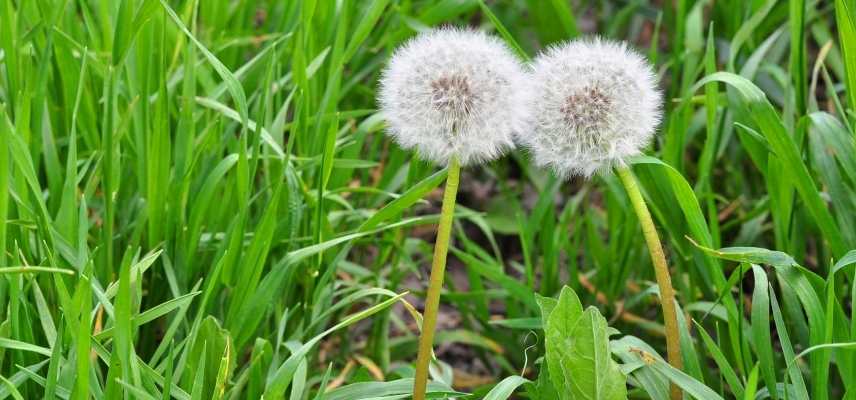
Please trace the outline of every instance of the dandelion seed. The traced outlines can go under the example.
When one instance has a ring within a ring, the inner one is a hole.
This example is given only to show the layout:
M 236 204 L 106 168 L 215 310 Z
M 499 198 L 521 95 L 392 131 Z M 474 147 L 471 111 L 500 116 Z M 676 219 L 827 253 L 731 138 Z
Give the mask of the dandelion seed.
M 401 147 L 416 150 L 422 158 L 444 165 L 455 155 L 464 166 L 493 160 L 512 147 L 515 133 L 521 132 L 526 122 L 525 113 L 528 109 L 525 93 L 527 89 L 525 67 L 500 40 L 478 31 L 453 28 L 441 28 L 420 35 L 406 43 L 395 52 L 381 79 L 380 104 L 388 123 L 388 132 Z
M 380 104 L 389 126 L 388 132 L 403 148 L 414 149 L 425 159 L 447 166 L 447 176 L 426 298 L 414 376 L 413 399 L 425 400 L 434 333 L 453 219 L 461 166 L 481 163 L 495 158 L 514 145 L 514 134 L 520 134 L 528 119 L 527 78 L 526 69 L 508 48 L 497 39 L 477 31 L 454 29 L 439 29 L 421 35 L 397 49 L 381 79 Z
M 667 263 L 657 231 L 634 175 L 625 162 L 626 158 L 639 153 L 650 141 L 661 118 L 661 98 L 651 66 L 625 44 L 594 39 L 587 41 L 574 41 L 551 49 L 536 59 L 532 79 L 533 95 L 531 121 L 532 134 L 518 137 L 530 148 L 537 164 L 551 168 L 564 177 L 575 175 L 589 176 L 598 171 L 614 169 L 627 192 L 642 229 L 654 268 L 659 290 L 666 334 L 668 359 L 672 366 L 681 371 L 682 365 L 675 296 Z M 681 390 L 672 384 L 670 394 L 672 400 L 681 399 Z
M 531 134 L 518 137 L 530 149 L 537 165 L 553 169 L 562 176 L 580 175 L 585 176 L 619 165 L 628 157 L 639 153 L 650 141 L 661 119 L 661 97 L 653 70 L 646 60 L 623 43 L 594 39 L 576 41 L 552 48 L 535 60 L 533 68 L 532 90 Z

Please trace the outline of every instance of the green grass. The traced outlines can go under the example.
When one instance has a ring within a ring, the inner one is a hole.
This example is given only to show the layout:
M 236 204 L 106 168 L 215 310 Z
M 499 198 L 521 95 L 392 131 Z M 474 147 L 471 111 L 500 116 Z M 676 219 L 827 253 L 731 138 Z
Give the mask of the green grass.
M 440 362 L 428 390 L 436 397 L 556 399 L 544 379 L 544 334 L 536 294 L 555 298 L 565 283 L 575 290 L 584 306 L 597 306 L 618 334 L 611 336 L 611 354 L 624 365 L 630 398 L 660 398 L 672 381 L 695 398 L 856 399 L 856 323 L 852 305 L 856 289 L 856 6 L 852 1 L 679 1 L 663 9 L 654 1 L 406 0 L 276 1 L 116 0 L 0 0 L 0 398 L 285 399 L 407 398 L 411 390 L 420 315 L 445 172 L 420 161 L 388 140 L 375 100 L 378 75 L 395 47 L 421 29 L 443 24 L 470 25 L 495 33 L 528 59 L 548 45 L 586 33 L 630 41 L 656 62 L 666 98 L 664 121 L 655 144 L 631 164 L 665 245 L 682 317 L 683 372 L 675 370 L 654 354 L 666 354 L 652 267 L 633 209 L 615 175 L 567 183 L 533 166 L 523 151 L 462 174 L 435 350 Z

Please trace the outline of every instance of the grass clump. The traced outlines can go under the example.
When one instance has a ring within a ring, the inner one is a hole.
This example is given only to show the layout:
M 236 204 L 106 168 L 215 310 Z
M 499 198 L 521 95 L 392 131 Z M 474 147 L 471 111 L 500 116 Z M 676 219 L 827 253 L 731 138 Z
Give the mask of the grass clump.
M 563 399 L 586 397 L 585 384 L 562 390 L 588 374 L 609 378 L 609 396 L 666 399 L 673 384 L 691 398 L 853 398 L 856 330 L 852 308 L 856 241 L 856 118 L 854 98 L 856 10 L 847 0 L 731 3 L 681 0 L 665 8 L 654 2 L 481 1 L 261 1 L 129 0 L 115 1 L 2 0 L 0 10 L 0 398 L 259 398 L 320 399 L 407 398 L 412 395 L 426 281 L 439 220 L 449 221 L 448 263 L 434 342 L 435 359 L 426 388 L 428 398 Z M 662 124 L 644 154 L 624 157 L 640 189 L 631 203 L 618 176 L 602 173 L 584 181 L 536 168 L 529 152 L 516 150 L 476 168 L 462 168 L 455 212 L 441 213 L 439 187 L 454 171 L 425 162 L 383 134 L 392 121 L 378 108 L 378 83 L 395 49 L 420 32 L 439 26 L 468 27 L 500 38 L 519 58 L 527 60 L 552 45 L 589 34 L 627 42 L 651 61 L 664 99 Z M 654 276 L 635 211 L 644 199 L 666 254 L 675 293 L 682 369 L 665 362 L 666 342 Z M 556 348 L 591 350 L 598 362 L 588 363 L 582 353 L 557 354 Z M 553 345 L 584 338 L 596 345 L 588 347 Z M 551 366 L 570 367 L 567 374 L 547 373 Z

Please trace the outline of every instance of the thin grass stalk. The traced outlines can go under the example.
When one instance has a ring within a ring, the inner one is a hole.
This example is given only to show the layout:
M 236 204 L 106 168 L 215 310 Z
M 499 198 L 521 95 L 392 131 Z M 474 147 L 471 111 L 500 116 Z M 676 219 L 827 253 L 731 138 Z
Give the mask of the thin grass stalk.
M 433 343 L 440 297 L 443 282 L 457 192 L 459 184 L 460 166 L 458 159 L 454 156 L 450 159 L 439 221 L 429 282 L 425 303 L 421 333 L 419 343 L 413 393 L 413 400 L 425 400 L 427 383 L 429 372 L 429 366 L 432 355 Z
M 683 370 L 683 362 L 681 357 L 680 342 L 675 301 L 675 292 L 672 285 L 668 266 L 662 246 L 656 228 L 638 185 L 637 180 L 628 166 L 620 166 L 616 168 L 616 172 L 625 188 L 639 220 L 653 264 L 657 283 L 659 287 L 661 304 L 665 327 L 667 346 L 667 355 L 669 363 L 678 370 Z M 671 400 L 681 400 L 682 396 L 680 388 L 672 382 L 670 388 Z
M 9 156 L 8 143 L 10 139 L 5 136 L 13 134 L 7 131 L 8 127 L 6 123 L 7 117 L 4 104 L 0 104 L 0 140 L 3 144 L 0 147 L 0 267 L 6 267 L 6 249 L 7 220 L 9 201 Z M 1 301 L 6 296 L 0 296 Z

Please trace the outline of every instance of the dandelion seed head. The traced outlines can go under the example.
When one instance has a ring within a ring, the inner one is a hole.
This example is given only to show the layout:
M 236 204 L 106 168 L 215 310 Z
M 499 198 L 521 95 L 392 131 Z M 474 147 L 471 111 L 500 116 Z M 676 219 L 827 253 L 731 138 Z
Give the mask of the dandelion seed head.
M 480 31 L 452 28 L 439 28 L 415 37 L 396 50 L 382 76 L 379 94 L 379 103 L 388 124 L 387 131 L 401 147 L 416 150 L 420 157 L 439 164 L 446 164 L 453 155 L 457 156 L 462 165 L 472 165 L 495 159 L 513 146 L 515 133 L 522 132 L 528 119 L 524 116 L 529 110 L 527 98 L 528 89 L 526 68 L 503 42 Z
M 661 118 L 661 95 L 657 87 L 657 80 L 651 66 L 645 59 L 622 42 L 614 42 L 598 39 L 575 41 L 551 48 L 535 60 L 532 74 L 531 133 L 518 137 L 530 150 L 537 165 L 551 168 L 563 176 L 581 175 L 587 177 L 600 170 L 605 170 L 623 162 L 626 158 L 640 153 L 651 140 Z

